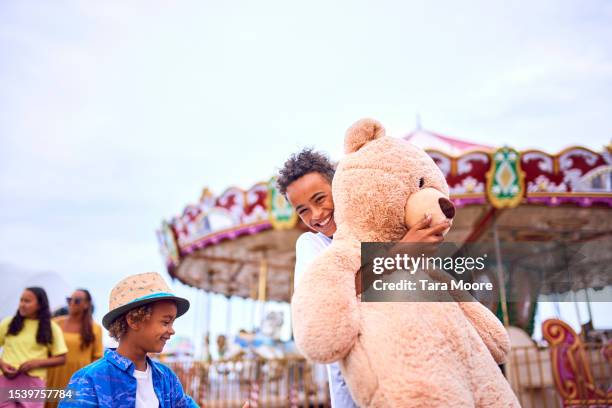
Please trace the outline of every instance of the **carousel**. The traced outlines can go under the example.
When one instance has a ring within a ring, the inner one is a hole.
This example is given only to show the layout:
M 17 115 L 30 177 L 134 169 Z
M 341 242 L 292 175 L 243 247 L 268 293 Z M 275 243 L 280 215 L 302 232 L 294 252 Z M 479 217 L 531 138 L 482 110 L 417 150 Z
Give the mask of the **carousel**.
M 487 244 L 494 255 L 493 275 L 484 278 L 499 282 L 495 300 L 486 303 L 508 327 L 513 341 L 520 345 L 521 356 L 514 355 L 505 372 L 524 406 L 559 406 L 563 398 L 555 381 L 563 365 L 556 365 L 560 352 L 555 355 L 530 340 L 538 300 L 559 301 L 576 300 L 576 294 L 582 294 L 588 301 L 599 292 L 608 294 L 612 281 L 612 144 L 599 151 L 575 145 L 554 153 L 537 150 L 519 151 L 508 146 L 496 147 L 475 144 L 419 129 L 403 138 L 424 148 L 443 172 L 449 185 L 451 198 L 457 209 L 453 227 L 445 239 L 460 246 L 469 243 Z M 180 215 L 163 222 L 157 236 L 168 272 L 172 278 L 207 292 L 252 299 L 254 307 L 260 308 L 255 328 L 265 327 L 265 306 L 267 301 L 289 302 L 292 295 L 296 240 L 306 229 L 270 179 L 243 190 L 234 186 L 217 196 L 205 188 L 196 204 L 188 205 Z M 247 397 L 255 398 L 264 406 L 328 406 L 325 377 L 293 351 L 284 347 L 281 353 L 234 357 L 233 361 L 203 362 L 199 369 L 184 367 L 185 381 L 206 407 L 220 404 L 237 405 Z M 558 278 L 559 268 L 553 260 L 578 245 L 582 261 L 571 265 L 571 275 L 579 278 L 569 281 Z M 548 248 L 546 253 L 524 254 L 504 253 L 504 243 L 524 243 L 526 247 Z M 261 329 L 242 335 L 244 341 L 262 334 Z M 548 375 L 531 375 L 531 366 L 537 363 L 537 371 Z M 280 344 L 277 339 L 271 339 L 270 348 Z

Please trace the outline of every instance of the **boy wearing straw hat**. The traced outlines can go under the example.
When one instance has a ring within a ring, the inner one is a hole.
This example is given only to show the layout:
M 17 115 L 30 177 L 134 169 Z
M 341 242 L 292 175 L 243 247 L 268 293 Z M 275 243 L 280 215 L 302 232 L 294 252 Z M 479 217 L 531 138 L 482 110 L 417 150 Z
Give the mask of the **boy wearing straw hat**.
M 173 295 L 162 277 L 157 273 L 143 273 L 126 277 L 112 289 L 109 301 L 109 312 L 103 317 L 103 325 L 119 343 L 117 349 L 107 349 L 101 359 L 81 369 L 73 375 L 67 389 L 73 394 L 60 402 L 60 407 L 93 406 L 114 408 L 131 407 L 163 408 L 172 407 L 197 407 L 196 403 L 184 393 L 183 388 L 176 375 L 171 369 L 150 359 L 146 353 L 160 353 L 168 339 L 174 334 L 173 321 L 189 309 L 189 301 Z

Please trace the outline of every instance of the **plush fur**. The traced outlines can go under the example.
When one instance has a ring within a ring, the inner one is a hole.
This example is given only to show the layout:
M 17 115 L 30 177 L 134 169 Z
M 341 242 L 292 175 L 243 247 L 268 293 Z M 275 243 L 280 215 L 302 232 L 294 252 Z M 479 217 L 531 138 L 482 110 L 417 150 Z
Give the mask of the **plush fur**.
M 439 198 L 448 199 L 448 187 L 439 169 L 424 151 L 404 141 L 385 136 L 383 127 L 377 121 L 366 119 L 358 122 L 347 131 L 345 142 L 346 155 L 339 163 L 332 185 L 338 229 L 330 246 L 311 265 L 299 283 L 292 300 L 293 329 L 297 346 L 308 359 L 322 363 L 339 362 L 354 400 L 361 407 L 518 407 L 519 403 L 497 365 L 503 362 L 509 350 L 509 339 L 504 327 L 490 311 L 477 302 L 417 303 L 364 303 L 356 296 L 355 276 L 360 266 L 360 242 L 387 242 L 400 240 L 414 221 L 422 218 L 424 211 L 432 214 L 434 224 L 445 217 L 438 203 Z

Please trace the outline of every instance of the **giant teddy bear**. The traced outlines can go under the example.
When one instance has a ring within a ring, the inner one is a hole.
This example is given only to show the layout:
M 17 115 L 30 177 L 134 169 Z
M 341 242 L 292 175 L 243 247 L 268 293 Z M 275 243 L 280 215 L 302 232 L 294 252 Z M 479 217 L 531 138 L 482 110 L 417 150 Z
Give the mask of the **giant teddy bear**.
M 430 157 L 421 149 L 402 140 L 386 136 L 383 127 L 373 119 L 363 119 L 348 129 L 345 139 L 345 156 L 339 163 L 332 183 L 337 229 L 331 245 L 311 264 L 298 284 L 292 300 L 292 314 L 295 340 L 300 351 L 311 361 L 325 363 L 338 361 L 354 400 L 361 407 L 519 407 L 518 402 L 497 364 L 503 363 L 509 350 L 509 339 L 504 327 L 490 311 L 477 302 L 361 302 L 356 293 L 356 275 L 360 267 L 360 242 L 388 242 L 400 240 L 409 228 L 428 211 L 433 217 L 432 225 L 455 214 L 448 201 L 448 187 L 441 172 Z

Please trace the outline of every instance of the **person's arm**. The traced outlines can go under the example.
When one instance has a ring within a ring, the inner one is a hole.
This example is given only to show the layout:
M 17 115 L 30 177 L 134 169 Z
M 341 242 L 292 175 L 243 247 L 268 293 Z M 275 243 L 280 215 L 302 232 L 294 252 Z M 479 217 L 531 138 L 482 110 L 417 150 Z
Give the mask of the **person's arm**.
M 15 377 L 19 372 L 18 368 L 11 365 L 7 363 L 0 359 L 0 370 L 6 377 L 10 379 Z M 5 338 L 10 320 L 9 319 L 5 319 L 0 322 L 0 347 L 4 347 Z
M 103 347 L 102 334 L 101 327 L 97 323 L 93 323 L 94 343 L 92 349 L 91 362 L 95 361 L 99 359 L 103 356 Z
M 26 374 L 30 371 L 37 368 L 45 368 L 52 367 L 65 364 L 66 358 L 66 354 L 57 356 L 53 356 L 46 359 L 41 359 L 29 360 L 21 364 L 18 370 L 20 372 Z
M 64 355 L 69 352 L 65 342 L 63 331 L 58 324 L 52 321 L 51 324 L 52 338 L 52 342 L 49 347 L 49 356 L 59 356 Z M 60 363 L 54 365 L 60 365 L 65 363 L 65 360 Z
M 36 368 L 47 368 L 65 364 L 68 350 L 65 344 L 63 332 L 59 326 L 55 321 L 51 321 L 52 341 L 48 348 L 49 357 L 45 359 L 30 360 L 23 363 L 19 368 L 19 372 L 26 373 Z
M 188 395 L 184 393 L 183 387 L 175 373 L 173 371 L 166 367 L 171 376 L 171 390 L 172 394 L 173 406 L 177 408 L 199 408 L 198 404 Z
M 296 242 L 296 258 L 293 281 L 294 290 L 298 285 L 306 270 L 317 256 L 321 253 L 321 245 L 317 243 L 317 239 L 314 234 L 306 233 L 301 235 Z
M 72 377 L 66 389 L 67 396 L 60 401 L 58 408 L 75 408 L 91 406 L 95 407 L 99 406 L 98 398 L 94 384 L 90 377 L 81 371 L 77 371 Z
M 358 295 L 369 289 L 375 280 L 380 279 L 376 274 L 368 273 L 362 277 L 363 271 L 372 271 L 372 259 L 378 257 L 393 258 L 397 255 L 407 255 L 411 257 L 418 257 L 426 253 L 435 253 L 438 244 L 442 242 L 444 238 L 440 235 L 449 225 L 448 220 L 437 224 L 431 225 L 431 215 L 425 215 L 420 221 L 411 227 L 400 240 L 390 247 L 385 248 L 381 247 L 375 254 L 371 254 L 370 261 L 365 261 L 356 277 L 356 290 Z

